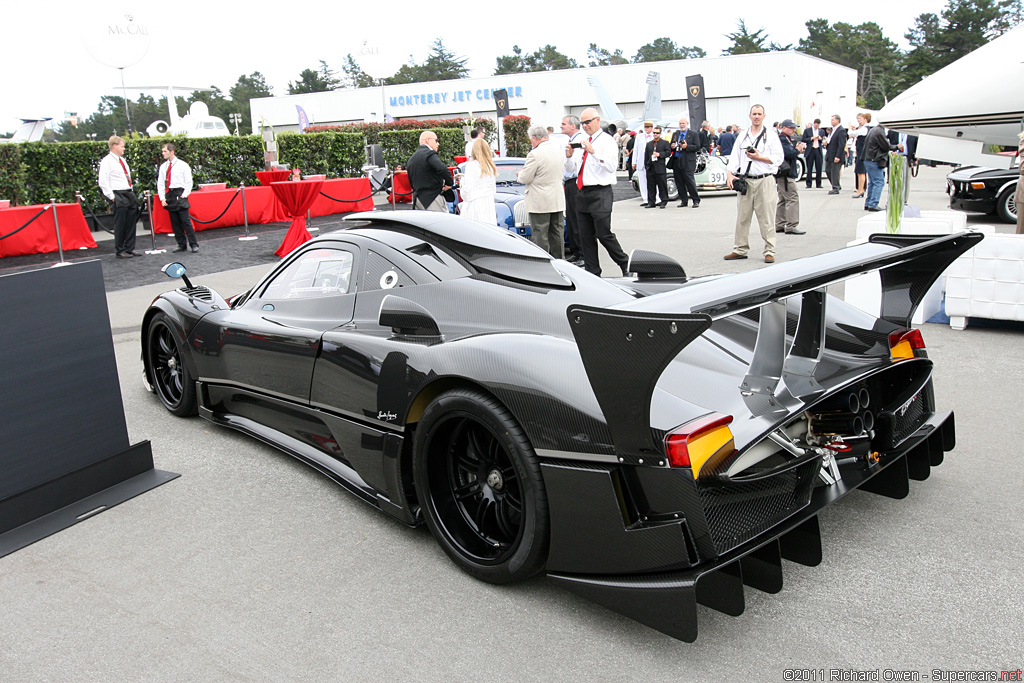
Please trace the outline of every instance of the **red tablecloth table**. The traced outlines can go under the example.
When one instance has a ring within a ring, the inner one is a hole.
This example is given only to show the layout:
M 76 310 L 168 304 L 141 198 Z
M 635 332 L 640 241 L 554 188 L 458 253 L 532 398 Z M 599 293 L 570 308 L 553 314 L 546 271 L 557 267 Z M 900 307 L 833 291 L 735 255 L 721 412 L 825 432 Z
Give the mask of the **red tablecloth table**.
M 255 175 L 260 182 L 262 186 L 269 186 L 274 182 L 279 182 L 287 180 L 291 176 L 291 171 L 287 170 L 274 170 L 270 171 L 257 171 Z
M 49 205 L 33 205 L 0 209 L 0 236 L 5 235 L 19 228 L 45 208 L 44 212 L 27 227 L 19 232 L 4 239 L 0 239 L 0 257 L 47 253 L 58 251 L 53 212 Z M 60 203 L 56 205 L 62 246 L 65 251 L 83 248 L 96 248 L 97 244 L 92 237 L 80 207 L 77 203 Z
M 287 216 L 291 218 L 292 222 L 281 245 L 275 253 L 283 258 L 296 248 L 312 238 L 306 227 L 306 213 L 317 199 L 324 184 L 320 179 L 313 181 L 298 181 L 276 182 L 272 183 L 271 187 L 275 195 L 280 202 Z
M 245 221 L 242 199 L 239 188 L 231 188 L 224 190 L 212 190 L 194 191 L 188 196 L 194 229 L 198 231 L 243 225 Z M 289 218 L 270 187 L 245 187 L 245 206 L 249 224 L 258 224 L 284 221 Z M 155 197 L 153 210 L 156 233 L 171 233 L 169 214 Z M 210 221 L 216 218 L 214 222 L 202 223 L 198 221 Z
M 321 216 L 358 211 L 372 211 L 374 207 L 369 179 L 365 177 L 357 178 L 339 178 L 325 181 L 316 199 L 309 210 L 311 216 Z
M 389 192 L 389 201 L 396 203 L 412 203 L 412 191 L 407 172 L 403 171 L 394 173 L 392 181 L 392 185 L 394 197 Z

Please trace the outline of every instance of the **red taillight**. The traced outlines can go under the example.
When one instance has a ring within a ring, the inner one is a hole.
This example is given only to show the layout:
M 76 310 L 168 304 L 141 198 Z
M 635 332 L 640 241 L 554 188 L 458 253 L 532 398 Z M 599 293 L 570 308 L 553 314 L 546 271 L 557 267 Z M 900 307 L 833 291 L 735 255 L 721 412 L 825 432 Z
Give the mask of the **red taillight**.
M 682 425 L 665 436 L 665 450 L 671 467 L 693 467 L 695 476 L 704 462 L 726 445 L 732 441 L 732 435 L 727 426 L 733 421 L 733 416 L 717 413 L 710 413 Z
M 901 360 L 915 357 L 914 350 L 924 349 L 925 345 L 922 335 L 918 329 L 908 329 L 904 328 L 890 333 L 888 337 L 892 360 Z

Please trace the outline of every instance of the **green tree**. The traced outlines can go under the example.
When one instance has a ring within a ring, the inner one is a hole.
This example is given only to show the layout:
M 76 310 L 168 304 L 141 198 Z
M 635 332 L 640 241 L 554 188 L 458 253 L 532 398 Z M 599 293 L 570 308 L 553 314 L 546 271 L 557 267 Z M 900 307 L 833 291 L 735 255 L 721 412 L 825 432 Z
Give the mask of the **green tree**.
M 590 43 L 588 50 L 589 67 L 594 67 L 625 64 L 630 63 L 623 55 L 621 49 L 616 49 L 613 53 L 603 48 L 599 48 L 595 43 Z
M 679 46 L 671 39 L 667 37 L 659 37 L 650 43 L 643 45 L 632 59 L 632 63 L 640 63 L 706 57 L 706 52 L 699 47 Z
M 402 66 L 396 74 L 384 80 L 388 85 L 468 78 L 470 70 L 466 66 L 467 58 L 457 56 L 443 45 L 442 39 L 438 38 L 432 44 L 429 55 L 423 64 L 417 64 L 410 55 L 410 63 Z
M 513 45 L 513 55 L 500 56 L 496 58 L 496 68 L 493 75 L 499 75 L 526 72 L 526 68 L 521 49 L 518 45 Z
M 316 71 L 310 69 L 306 69 L 301 72 L 298 80 L 295 83 L 289 82 L 288 87 L 289 94 L 297 94 L 329 91 L 337 87 L 339 82 L 332 71 L 324 60 L 320 60 L 320 69 Z
M 768 37 L 763 27 L 752 33 L 747 28 L 744 20 L 739 19 L 736 32 L 724 35 L 734 42 L 731 46 L 722 51 L 722 55 L 730 55 L 747 54 L 774 51 L 784 51 L 792 49 L 793 45 L 783 45 L 768 41 Z
M 904 78 L 908 86 L 966 55 L 1019 23 L 1021 16 L 1021 4 L 1019 0 L 948 0 L 940 16 L 929 13 L 919 15 L 905 36 L 911 46 L 904 64 Z
M 377 85 L 374 78 L 364 72 L 351 53 L 349 53 L 343 62 L 342 71 L 344 75 L 343 82 L 343 87 L 348 88 L 356 88 L 371 87 Z
M 893 97 L 903 89 L 900 67 L 903 56 L 896 44 L 884 36 L 881 28 L 875 22 L 868 22 L 855 26 L 842 22 L 830 26 L 828 20 L 819 18 L 806 22 L 808 37 L 800 39 L 798 49 L 803 52 L 858 70 L 857 97 L 868 108 L 877 109 L 883 106 L 887 98 Z
M 273 89 L 266 82 L 265 78 L 259 71 L 255 71 L 247 76 L 243 74 L 229 90 L 232 108 L 243 117 L 239 126 L 240 130 L 248 131 L 252 129 L 252 124 L 249 103 L 252 98 L 270 97 Z
M 513 46 L 513 55 L 498 57 L 494 75 L 578 68 L 579 64 L 572 58 L 558 51 L 555 46 L 548 44 L 532 53 L 524 54 L 517 44 Z

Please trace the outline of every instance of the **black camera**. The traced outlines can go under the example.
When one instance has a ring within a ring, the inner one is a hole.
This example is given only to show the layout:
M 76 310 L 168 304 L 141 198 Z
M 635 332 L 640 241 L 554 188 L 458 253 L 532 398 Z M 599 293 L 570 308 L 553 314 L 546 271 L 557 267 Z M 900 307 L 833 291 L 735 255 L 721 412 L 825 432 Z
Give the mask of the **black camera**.
M 757 152 L 756 148 L 752 146 L 748 146 L 746 149 L 747 154 L 748 153 L 757 154 Z
M 582 148 L 582 143 L 576 142 L 572 142 L 568 145 L 572 148 L 577 149 Z

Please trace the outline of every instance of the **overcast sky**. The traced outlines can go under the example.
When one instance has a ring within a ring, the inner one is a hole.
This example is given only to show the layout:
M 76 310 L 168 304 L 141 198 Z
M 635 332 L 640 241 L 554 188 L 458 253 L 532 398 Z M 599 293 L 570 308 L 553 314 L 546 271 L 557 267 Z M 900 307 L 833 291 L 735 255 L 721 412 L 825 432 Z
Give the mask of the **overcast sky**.
M 865 3 L 822 3 L 809 15 L 780 11 L 784 4 L 736 0 L 724 6 L 705 4 L 686 21 L 674 21 L 671 10 L 662 11 L 657 30 L 627 3 L 607 4 L 629 10 L 614 17 L 599 10 L 586 20 L 567 6 L 551 6 L 565 13 L 536 19 L 537 5 L 520 5 L 532 15 L 511 16 L 509 9 L 517 4 L 441 3 L 425 13 L 423 2 L 269 3 L 174 0 L 165 3 L 59 0 L 38 4 L 24 0 L 10 0 L 3 9 L 4 38 L 0 63 L 0 134 L 16 130 L 20 117 L 52 117 L 58 121 L 67 110 L 85 117 L 95 112 L 102 94 L 120 94 L 120 71 L 100 62 L 87 48 L 82 34 L 98 35 L 97 31 L 131 13 L 136 24 L 148 27 L 149 46 L 143 59 L 123 70 L 126 85 L 218 86 L 226 93 L 241 74 L 260 70 L 275 94 L 287 94 L 287 85 L 305 68 L 317 69 L 320 59 L 339 72 L 346 53 L 358 54 L 365 40 L 396 67 L 410 57 L 422 63 L 437 36 L 458 56 L 466 57 L 474 78 L 492 74 L 497 56 L 511 54 L 514 43 L 529 53 L 549 43 L 584 65 L 589 42 L 632 58 L 640 46 L 666 34 L 680 45 L 700 47 L 714 57 L 731 44 L 724 34 L 734 31 L 740 16 L 751 32 L 763 27 L 771 41 L 794 45 L 807 34 L 803 22 L 812 17 L 858 24 L 871 19 L 881 24 L 884 34 L 906 49 L 904 34 L 920 12 L 941 12 L 945 0 L 918 0 L 913 3 L 887 3 L 884 16 L 865 16 Z M 881 5 L 868 3 L 881 13 Z

